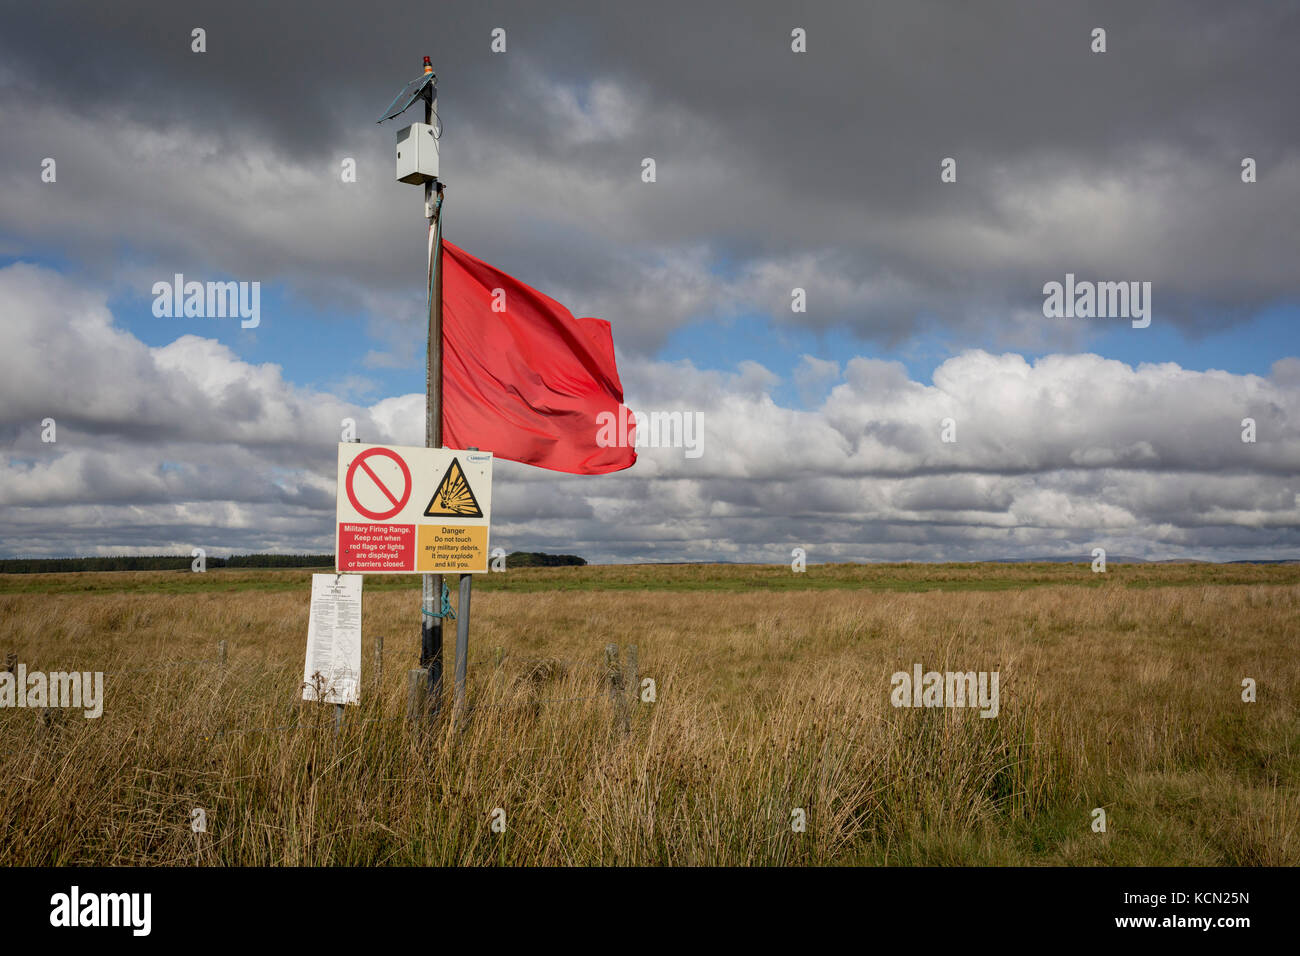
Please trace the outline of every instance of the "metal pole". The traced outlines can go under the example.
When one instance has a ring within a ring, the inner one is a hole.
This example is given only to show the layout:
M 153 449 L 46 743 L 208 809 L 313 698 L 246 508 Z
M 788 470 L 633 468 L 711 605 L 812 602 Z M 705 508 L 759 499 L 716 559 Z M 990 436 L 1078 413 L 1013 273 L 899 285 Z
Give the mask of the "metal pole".
M 467 666 L 472 584 L 473 578 L 472 574 L 461 574 L 459 578 L 459 597 L 457 609 L 457 632 L 455 674 L 455 708 L 458 715 L 465 702 Z M 471 446 L 467 451 L 478 451 L 478 446 Z
M 425 184 L 425 214 L 428 221 L 428 262 L 429 308 L 426 371 L 426 447 L 439 449 L 442 445 L 441 401 L 442 397 L 442 314 L 440 204 L 442 189 L 440 182 L 432 181 Z M 440 612 L 442 575 L 425 573 L 422 584 L 421 647 L 421 666 L 427 669 L 428 707 L 431 716 L 439 713 L 441 705 L 443 661 L 443 618 L 432 616 Z M 431 125 L 436 111 L 436 87 L 431 87 L 424 96 L 425 123 Z
M 457 613 L 457 631 L 455 673 L 455 707 L 458 714 L 464 705 L 467 667 L 472 574 L 461 574 L 459 580 L 459 599 Z

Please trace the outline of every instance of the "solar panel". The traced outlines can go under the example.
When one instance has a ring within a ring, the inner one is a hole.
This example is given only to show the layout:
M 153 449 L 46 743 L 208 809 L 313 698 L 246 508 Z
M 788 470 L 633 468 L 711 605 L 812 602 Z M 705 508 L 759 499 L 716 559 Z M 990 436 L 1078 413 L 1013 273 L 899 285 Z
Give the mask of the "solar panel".
M 377 122 L 381 123 L 402 113 L 424 94 L 426 89 L 436 85 L 436 74 L 428 73 L 408 83 L 397 95 L 384 114 Z M 400 108 L 396 105 L 401 102 Z

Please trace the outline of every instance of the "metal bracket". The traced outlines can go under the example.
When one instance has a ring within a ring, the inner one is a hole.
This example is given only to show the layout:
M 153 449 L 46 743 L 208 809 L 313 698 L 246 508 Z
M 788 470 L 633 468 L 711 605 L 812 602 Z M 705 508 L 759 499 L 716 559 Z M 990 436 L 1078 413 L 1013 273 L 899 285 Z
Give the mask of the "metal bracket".
M 437 216 L 439 212 L 444 189 L 444 184 L 439 180 L 434 179 L 429 185 L 431 191 L 425 195 L 432 194 L 435 198 L 431 200 L 426 200 L 425 205 L 425 217 L 432 222 Z

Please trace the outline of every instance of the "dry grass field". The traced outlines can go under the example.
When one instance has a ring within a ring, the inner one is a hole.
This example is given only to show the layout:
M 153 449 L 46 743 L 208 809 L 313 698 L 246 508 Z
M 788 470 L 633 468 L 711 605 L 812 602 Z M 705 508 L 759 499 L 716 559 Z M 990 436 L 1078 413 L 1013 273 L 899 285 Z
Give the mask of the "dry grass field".
M 1294 865 L 1300 863 L 1300 613 L 1300 566 L 1118 565 L 1096 576 L 1084 564 L 811 566 L 800 576 L 780 567 L 604 567 L 513 570 L 475 583 L 467 711 L 459 722 L 404 723 L 406 675 L 418 652 L 418 589 L 412 579 L 367 579 L 364 603 L 365 693 L 336 738 L 332 707 L 298 702 L 308 615 L 309 573 L 286 570 L 0 576 L 0 660 L 10 652 L 30 670 L 105 670 L 104 716 L 0 709 L 0 864 L 490 865 L 1053 864 Z M 994 720 L 959 709 L 896 709 L 889 704 L 890 674 L 920 663 L 928 670 L 999 671 L 1002 705 Z M 618 727 L 604 681 L 604 646 L 638 646 L 640 675 L 655 680 L 656 701 L 632 705 L 630 733 Z M 382 682 L 374 675 L 373 636 L 386 637 Z M 190 832 L 193 807 L 207 809 L 208 833 Z M 1108 832 L 1093 833 L 1091 810 L 1106 808 Z M 1245 677 L 1258 682 L 1258 702 L 1241 701 Z M 806 811 L 807 832 L 792 832 L 793 809 Z M 489 828 L 493 808 L 505 811 L 505 833 Z M 228 641 L 228 666 L 216 666 L 217 641 Z

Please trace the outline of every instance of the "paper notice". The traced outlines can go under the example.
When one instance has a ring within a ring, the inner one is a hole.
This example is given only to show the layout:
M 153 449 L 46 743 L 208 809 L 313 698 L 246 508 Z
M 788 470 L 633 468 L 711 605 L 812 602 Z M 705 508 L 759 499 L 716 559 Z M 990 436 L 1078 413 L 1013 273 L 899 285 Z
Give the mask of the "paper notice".
M 362 576 L 355 574 L 314 574 L 313 578 L 303 690 L 303 700 L 340 704 L 359 704 L 361 660 L 361 608 Z

